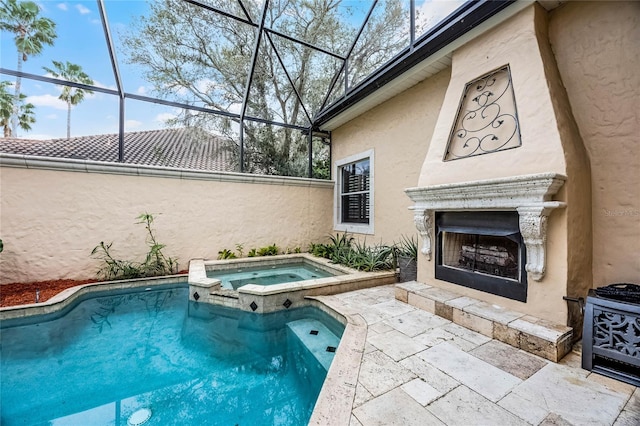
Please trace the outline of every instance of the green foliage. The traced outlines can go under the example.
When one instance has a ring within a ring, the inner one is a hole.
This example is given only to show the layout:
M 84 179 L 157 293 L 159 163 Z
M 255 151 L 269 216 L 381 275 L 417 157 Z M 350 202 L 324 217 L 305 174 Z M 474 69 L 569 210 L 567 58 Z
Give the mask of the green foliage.
M 122 49 L 127 62 L 133 65 L 152 86 L 156 95 L 181 102 L 202 104 L 212 109 L 237 114 L 237 105 L 245 104 L 248 115 L 289 124 L 305 125 L 321 107 L 337 70 L 335 60 L 328 55 L 318 55 L 313 49 L 303 48 L 297 43 L 280 41 L 272 47 L 261 48 L 255 59 L 249 93 L 247 98 L 247 59 L 251 57 L 256 28 L 239 20 L 223 19 L 215 13 L 202 13 L 187 2 L 175 0 L 149 2 L 149 13 L 139 17 L 122 36 Z M 249 120 L 238 123 L 239 118 L 218 116 L 203 112 L 189 111 L 173 118 L 170 124 L 178 126 L 193 126 L 224 137 L 225 149 L 238 168 L 242 163 L 244 172 L 299 176 L 308 175 L 308 136 L 296 129 Z M 275 1 L 269 3 L 269 19 L 277 20 L 279 28 L 285 28 L 288 36 L 336 52 L 346 52 L 360 29 L 348 19 L 343 19 L 343 5 L 338 1 Z M 381 52 L 398 52 L 407 42 L 396 34 L 405 20 L 402 1 L 387 1 L 383 12 L 370 18 L 370 29 L 360 39 L 349 64 L 350 81 L 355 84 L 391 58 Z M 207 0 L 207 4 L 237 16 L 246 16 L 248 10 L 260 9 L 261 1 L 234 2 L 227 0 Z M 313 176 L 327 179 L 329 170 L 328 147 L 313 142 Z M 237 133 L 238 124 L 243 130 L 243 159 L 239 155 L 240 138 Z M 341 86 L 338 82 L 330 102 L 340 95 Z M 288 71 L 282 73 L 282 60 Z
M 257 256 L 271 256 L 278 255 L 279 251 L 279 248 L 275 245 L 277 244 L 273 244 L 265 247 L 263 247 L 257 250 Z
M 8 81 L 0 81 L 0 124 L 3 128 L 3 134 L 5 138 L 13 136 L 11 125 L 11 120 L 12 116 L 17 115 L 17 126 L 26 131 L 31 130 L 31 124 L 36 123 L 35 112 L 35 106 L 30 103 L 25 103 L 26 95 L 21 93 L 16 97 L 7 92 L 7 88 L 12 83 Z
M 258 256 L 257 249 L 255 248 L 251 248 L 247 255 L 249 257 L 256 257 Z
M 17 71 L 22 73 L 22 66 L 29 56 L 36 56 L 41 53 L 46 45 L 53 45 L 54 41 L 57 36 L 55 22 L 48 18 L 40 17 L 40 8 L 37 3 L 30 1 L 4 0 L 0 3 L 0 30 L 5 31 L 14 35 L 14 42 L 18 55 Z M 6 138 L 7 134 L 17 138 L 17 130 L 18 126 L 24 130 L 30 130 L 30 124 L 35 123 L 32 104 L 24 104 L 25 97 L 21 92 L 21 83 L 22 77 L 16 77 L 13 107 L 10 121 L 11 125 L 10 130 L 5 127 L 4 133 Z
M 236 250 L 238 254 L 238 257 L 243 257 L 243 253 L 244 248 L 243 244 L 236 244 Z
M 409 237 L 402 235 L 399 243 L 394 244 L 396 256 L 407 257 L 417 261 L 418 247 L 418 243 L 417 236 L 413 235 L 414 236 Z
M 338 234 L 330 237 L 330 243 L 326 244 L 318 243 L 312 243 L 309 250 L 312 255 L 329 259 L 334 263 L 344 265 L 356 269 L 368 272 L 382 270 L 394 269 L 395 265 L 394 250 L 394 246 L 381 245 L 367 246 L 366 243 L 355 242 L 353 237 L 346 233 L 344 234 Z
M 43 69 L 49 73 L 54 77 L 63 79 L 72 82 L 80 83 L 88 85 L 93 85 L 94 81 L 83 71 L 81 66 L 67 61 L 65 63 L 53 60 L 54 69 L 43 66 Z M 71 108 L 84 100 L 86 94 L 93 94 L 92 90 L 72 87 L 63 85 L 58 85 L 61 89 L 61 93 L 58 98 L 67 104 L 67 139 L 70 139 L 70 124 Z
M 166 245 L 158 243 L 155 237 L 152 226 L 154 218 L 152 214 L 145 213 L 138 216 L 136 224 L 144 224 L 147 231 L 146 242 L 149 248 L 149 250 L 143 262 L 138 262 L 127 260 L 122 260 L 114 258 L 110 251 L 113 243 L 106 244 L 102 241 L 92 250 L 91 256 L 102 260 L 104 263 L 103 267 L 98 270 L 97 275 L 107 280 L 140 278 L 164 275 L 176 273 L 178 265 L 177 259 L 165 256 L 162 251 Z
M 229 259 L 233 259 L 237 258 L 236 254 L 228 249 L 224 249 L 220 251 L 219 250 L 217 259 L 220 260 Z

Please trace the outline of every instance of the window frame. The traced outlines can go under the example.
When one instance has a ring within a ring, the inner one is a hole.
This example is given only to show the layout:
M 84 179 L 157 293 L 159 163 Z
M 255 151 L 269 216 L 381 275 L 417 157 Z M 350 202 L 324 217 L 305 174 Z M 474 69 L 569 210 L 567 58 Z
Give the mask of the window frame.
M 374 193 L 374 173 L 375 165 L 374 150 L 372 149 L 346 157 L 335 162 L 333 170 L 335 178 L 334 193 L 334 230 L 344 232 L 366 234 L 374 234 Z M 367 159 L 369 160 L 369 224 L 351 222 L 342 222 L 342 167 Z

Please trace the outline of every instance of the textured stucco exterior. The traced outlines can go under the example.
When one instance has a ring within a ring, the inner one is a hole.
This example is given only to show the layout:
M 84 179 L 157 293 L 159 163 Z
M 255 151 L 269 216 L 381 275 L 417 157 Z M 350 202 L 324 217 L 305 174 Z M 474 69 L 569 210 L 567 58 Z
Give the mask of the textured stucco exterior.
M 333 147 L 332 154 L 334 162 L 365 151 L 373 149 L 375 157 L 374 171 L 375 175 L 374 190 L 374 235 L 353 235 L 361 239 L 366 238 L 368 244 L 389 243 L 400 240 L 402 235 L 409 236 L 417 235 L 412 215 L 408 208 L 411 203 L 404 193 L 405 188 L 415 186 L 429 143 L 450 76 L 449 70 L 445 70 L 384 103 L 335 130 L 332 134 Z
M 593 286 L 597 287 L 620 282 L 640 283 L 640 132 L 640 2 L 621 2 L 569 2 L 551 12 L 549 23 L 549 38 L 580 134 L 590 158 L 592 186 L 593 274 Z
M 546 274 L 539 283 L 529 279 L 529 297 L 526 304 L 435 280 L 433 262 L 419 256 L 419 281 L 451 289 L 488 302 L 557 322 L 577 326 L 580 314 L 578 307 L 563 300 L 563 296 L 584 297 L 589 289 L 616 282 L 640 282 L 640 198 L 640 145 L 637 140 L 640 105 L 640 61 L 637 46 L 640 39 L 640 4 L 633 2 L 567 2 L 549 12 L 535 4 L 455 50 L 445 96 L 440 104 L 432 107 L 439 115 L 432 132 L 423 132 L 415 113 L 425 107 L 423 98 L 414 97 L 431 79 L 401 94 L 334 131 L 334 153 L 352 153 L 365 150 L 383 143 L 393 146 L 399 140 L 378 138 L 378 130 L 396 126 L 398 117 L 403 117 L 403 137 L 428 150 L 417 180 L 406 187 L 418 187 L 551 172 L 567 176 L 567 182 L 552 199 L 568 204 L 566 208 L 555 209 L 548 217 Z M 442 161 L 465 83 L 507 64 L 511 67 L 522 140 L 522 147 L 486 155 L 447 162 Z M 385 231 L 375 210 L 376 234 L 384 235 Z M 376 197 L 384 183 L 376 170 Z M 356 127 L 353 123 L 369 123 L 367 127 Z
M 323 240 L 331 230 L 331 207 L 333 190 L 329 182 L 320 183 L 297 180 L 291 185 L 286 185 L 286 178 L 275 178 L 269 183 L 251 182 L 256 178 L 238 176 L 229 180 L 203 180 L 35 169 L 2 167 L 0 171 L 2 190 L 0 225 L 0 233 L 5 249 L 0 255 L 1 283 L 20 282 L 65 278 L 79 279 L 93 278 L 101 263 L 90 257 L 90 252 L 100 241 L 113 242 L 112 254 L 121 259 L 142 261 L 146 253 L 144 225 L 136 224 L 138 215 L 145 212 L 154 214 L 155 220 L 153 224 L 158 242 L 165 244 L 164 254 L 178 258 L 181 269 L 186 269 L 191 258 L 215 259 L 219 250 L 226 248 L 234 251 L 237 244 L 243 244 L 245 253 L 251 248 L 276 244 L 282 249 L 299 247 L 306 250 L 310 242 Z

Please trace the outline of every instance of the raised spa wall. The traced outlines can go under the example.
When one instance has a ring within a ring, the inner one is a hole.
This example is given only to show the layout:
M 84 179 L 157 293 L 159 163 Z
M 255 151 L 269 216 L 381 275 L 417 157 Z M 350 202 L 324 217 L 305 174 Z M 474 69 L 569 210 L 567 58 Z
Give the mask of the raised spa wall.
M 362 272 L 332 263 L 328 260 L 303 253 L 297 254 L 224 260 L 214 260 L 192 259 L 189 265 L 189 299 L 196 302 L 216 304 L 251 312 L 262 313 L 273 312 L 308 305 L 309 301 L 304 299 L 310 296 L 329 295 L 387 284 L 396 283 L 396 271 Z M 268 267 L 292 263 L 306 263 L 337 275 L 329 277 L 267 286 L 250 284 L 245 285 L 235 290 L 222 288 L 220 280 L 207 277 L 207 271 L 256 267 Z
M 434 275 L 436 260 L 423 245 L 423 255 L 419 256 L 418 281 L 560 324 L 565 324 L 579 330 L 581 319 L 579 305 L 566 302 L 565 297 L 584 297 L 592 286 L 591 179 L 589 161 L 571 110 L 548 39 L 547 12 L 536 3 L 511 18 L 456 50 L 452 58 L 451 77 L 416 188 L 406 191 L 415 203 L 412 207 L 423 242 L 435 239 L 432 213 L 443 210 L 464 211 L 515 210 L 520 213 L 521 232 L 527 241 L 523 224 L 531 222 L 534 228 L 527 245 L 528 293 L 526 302 L 520 302 L 438 280 Z M 506 65 L 510 67 L 522 145 L 510 149 L 449 161 L 443 161 L 463 92 L 467 84 Z M 527 185 L 538 188 L 540 193 L 527 198 Z M 548 190 L 537 186 L 545 178 L 552 188 Z M 449 204 L 440 202 L 443 194 L 452 199 Z M 523 221 L 523 214 L 529 214 L 534 211 L 529 219 Z

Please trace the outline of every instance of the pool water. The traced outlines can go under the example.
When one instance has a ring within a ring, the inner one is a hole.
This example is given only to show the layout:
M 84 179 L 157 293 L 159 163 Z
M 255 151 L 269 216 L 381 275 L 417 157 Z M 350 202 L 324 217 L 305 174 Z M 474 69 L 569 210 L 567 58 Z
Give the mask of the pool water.
M 299 264 L 271 266 L 263 266 L 255 268 L 239 268 L 230 270 L 212 271 L 207 271 L 207 277 L 219 279 L 223 288 L 236 289 L 247 284 L 270 285 L 294 282 L 329 277 L 334 275 L 324 270 L 310 265 L 297 263 Z
M 187 287 L 174 287 L 161 289 L 88 298 L 62 314 L 26 320 L 8 320 L 1 324 L 1 425 L 123 425 L 136 424 L 150 415 L 144 425 L 307 425 L 333 355 L 328 346 L 337 347 L 344 327 L 320 310 L 309 307 L 263 315 L 188 301 Z

